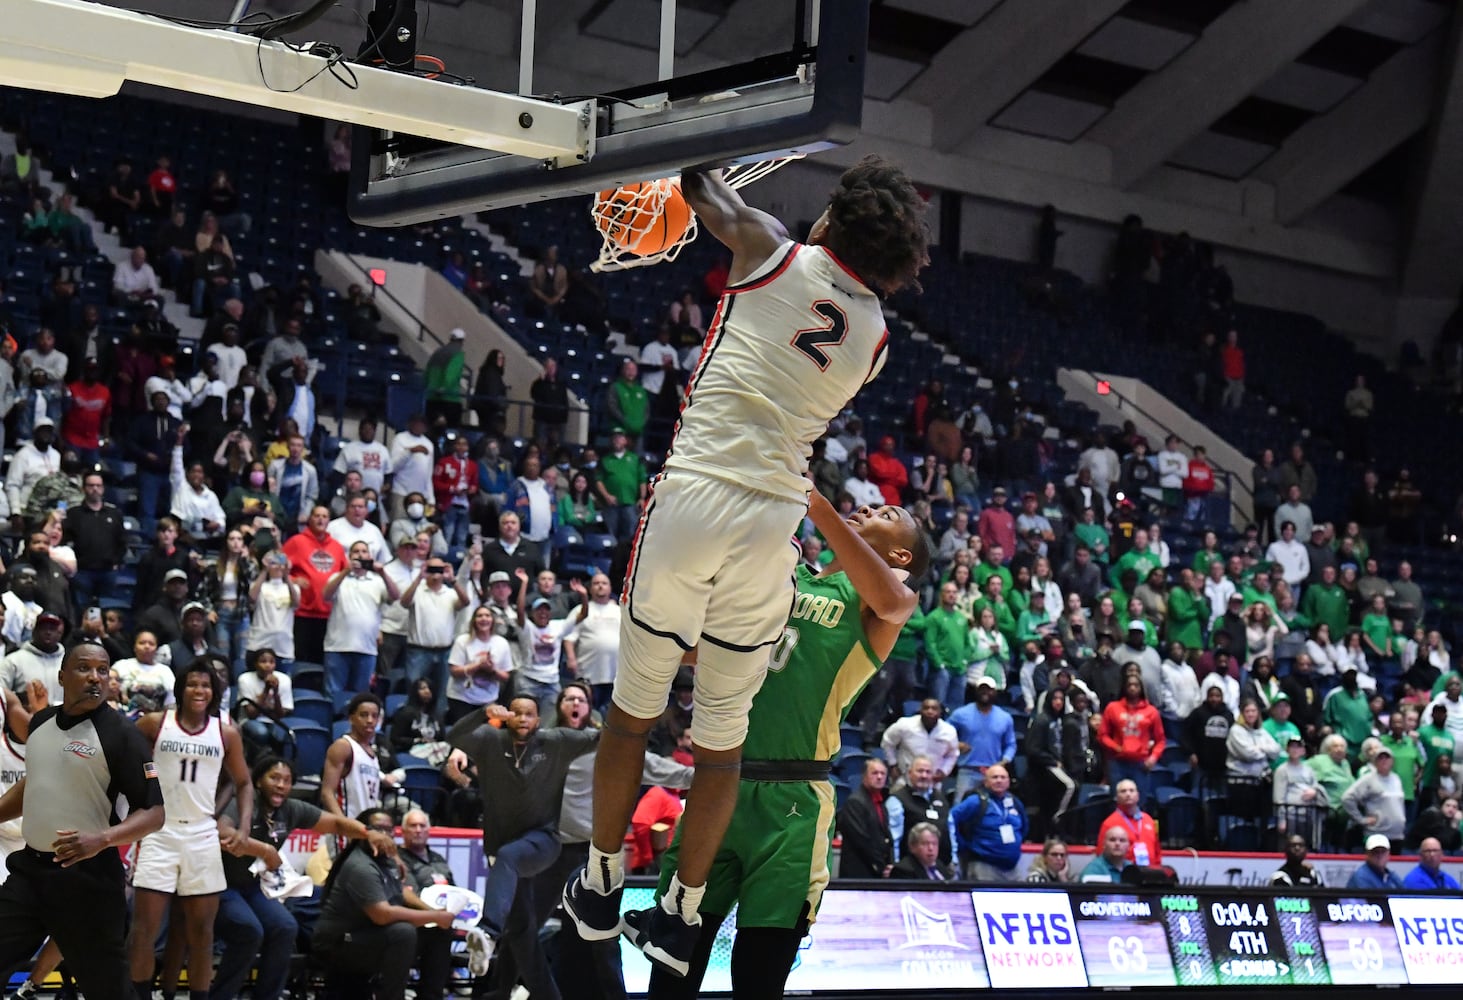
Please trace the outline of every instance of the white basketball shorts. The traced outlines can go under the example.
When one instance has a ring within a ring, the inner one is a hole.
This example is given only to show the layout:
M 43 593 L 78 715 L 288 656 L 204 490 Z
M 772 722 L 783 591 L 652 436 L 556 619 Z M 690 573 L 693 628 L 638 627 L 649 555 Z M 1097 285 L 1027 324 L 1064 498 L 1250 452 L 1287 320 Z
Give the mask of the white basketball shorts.
M 793 575 L 800 554 L 795 537 L 806 513 L 806 506 L 711 477 L 674 471 L 658 480 L 636 536 L 622 597 L 621 648 L 613 700 L 624 712 L 644 720 L 661 715 L 684 651 L 699 646 L 693 734 L 696 744 L 710 750 L 731 750 L 744 741 L 750 704 L 765 675 L 771 646 L 781 635 L 795 595 Z
M 223 892 L 226 886 L 217 826 L 212 820 L 196 823 L 167 823 L 159 830 L 143 839 L 138 848 L 133 875 L 133 887 L 174 894 L 181 897 L 206 895 Z

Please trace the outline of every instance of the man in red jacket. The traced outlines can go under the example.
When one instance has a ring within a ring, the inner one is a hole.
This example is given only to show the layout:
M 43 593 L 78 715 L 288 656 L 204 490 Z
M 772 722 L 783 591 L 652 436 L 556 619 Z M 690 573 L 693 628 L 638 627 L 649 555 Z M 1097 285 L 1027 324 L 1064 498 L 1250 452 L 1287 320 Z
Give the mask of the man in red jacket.
M 1109 704 L 1103 711 L 1099 739 L 1107 758 L 1109 781 L 1115 783 L 1126 779 L 1134 782 L 1140 794 L 1140 803 L 1148 798 L 1151 791 L 1150 773 L 1162 755 L 1166 741 L 1160 712 L 1146 700 L 1141 675 L 1135 668 L 1126 672 L 1123 681 L 1123 699 Z
M 1162 864 L 1157 820 L 1142 810 L 1138 785 L 1132 779 L 1124 779 L 1116 783 L 1115 791 L 1116 809 L 1100 826 L 1096 842 L 1103 845 L 1108 830 L 1113 827 L 1121 827 L 1128 835 L 1129 845 L 1127 857 L 1140 867 L 1156 866 Z
M 887 505 L 900 506 L 903 500 L 903 491 L 909 486 L 909 474 L 903 463 L 895 453 L 895 441 L 892 436 L 886 435 L 880 440 L 878 450 L 868 457 L 870 479 L 880 490 Z
M 478 492 L 478 466 L 468 455 L 470 444 L 466 436 L 458 434 L 452 443 L 452 450 L 438 461 L 432 477 L 437 510 L 442 513 L 442 532 L 450 551 L 467 548 L 470 519 L 469 515 L 472 499 Z
M 324 600 L 322 594 L 327 580 L 346 565 L 346 556 L 342 546 L 328 532 L 331 511 L 325 505 L 317 505 L 311 510 L 305 529 L 292 537 L 282 546 L 282 551 L 291 563 L 290 577 L 301 587 L 301 600 L 296 610 L 294 629 L 296 661 L 323 663 L 326 626 L 333 602 Z
M 1196 446 L 1189 461 L 1187 473 L 1182 484 L 1186 502 L 1185 519 L 1189 521 L 1201 521 L 1205 504 L 1214 487 L 1214 471 L 1207 461 L 1206 450 L 1201 446 Z

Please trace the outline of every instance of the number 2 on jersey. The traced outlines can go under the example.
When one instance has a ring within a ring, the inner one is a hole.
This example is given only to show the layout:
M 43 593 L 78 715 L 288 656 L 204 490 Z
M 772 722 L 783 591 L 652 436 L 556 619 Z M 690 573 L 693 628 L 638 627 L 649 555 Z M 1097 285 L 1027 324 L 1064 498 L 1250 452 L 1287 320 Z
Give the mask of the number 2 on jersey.
M 820 300 L 812 305 L 812 311 L 824 321 L 823 325 L 797 331 L 791 342 L 794 347 L 808 357 L 822 371 L 826 371 L 832 361 L 823 348 L 840 346 L 845 339 L 848 329 L 847 315 L 837 304 L 828 300 Z

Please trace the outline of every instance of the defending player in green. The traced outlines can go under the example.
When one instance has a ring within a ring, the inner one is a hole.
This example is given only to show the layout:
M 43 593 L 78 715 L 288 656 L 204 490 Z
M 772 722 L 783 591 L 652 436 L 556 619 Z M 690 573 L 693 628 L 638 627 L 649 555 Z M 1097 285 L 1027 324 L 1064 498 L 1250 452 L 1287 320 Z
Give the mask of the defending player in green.
M 734 904 L 739 904 L 731 970 L 735 998 L 779 997 L 828 881 L 836 797 L 827 776 L 840 745 L 840 725 L 859 693 L 876 674 L 918 601 L 904 580 L 922 575 L 928 564 L 928 545 L 912 516 L 901 507 L 861 508 L 846 520 L 815 490 L 810 497 L 810 517 L 837 557 L 818 574 L 800 565 L 796 575 L 797 595 L 782 637 L 774 649 L 767 678 L 752 704 L 737 801 L 730 828 L 715 859 L 702 907 L 702 928 L 687 977 L 681 979 L 657 967 L 651 979 L 651 1000 L 678 1000 L 697 997 L 718 930 Z M 626 914 L 626 933 L 632 940 L 643 931 L 646 910 Z M 675 870 L 680 831 L 663 864 L 663 884 Z

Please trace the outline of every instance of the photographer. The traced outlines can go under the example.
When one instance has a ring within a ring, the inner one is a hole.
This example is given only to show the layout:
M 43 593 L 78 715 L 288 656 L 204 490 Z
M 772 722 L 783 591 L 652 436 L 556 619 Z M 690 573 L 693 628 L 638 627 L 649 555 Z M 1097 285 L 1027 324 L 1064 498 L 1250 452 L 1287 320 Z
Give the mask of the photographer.
M 328 579 L 322 591 L 324 601 L 331 604 L 324 644 L 324 663 L 328 690 L 354 693 L 368 689 L 376 667 L 378 640 L 384 607 L 401 596 L 396 584 L 385 572 L 382 565 L 373 558 L 369 541 L 359 540 L 350 544 L 347 564 Z

